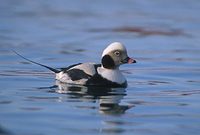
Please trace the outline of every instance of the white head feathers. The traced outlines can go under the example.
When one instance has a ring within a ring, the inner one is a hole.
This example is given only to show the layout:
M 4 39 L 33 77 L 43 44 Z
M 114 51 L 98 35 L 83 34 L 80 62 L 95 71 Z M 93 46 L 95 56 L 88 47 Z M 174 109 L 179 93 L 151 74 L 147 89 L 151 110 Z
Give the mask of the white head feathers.
M 126 48 L 125 47 L 122 43 L 118 42 L 114 42 L 112 43 L 106 48 L 104 50 L 102 54 L 102 57 L 110 52 L 114 50 L 121 50 L 126 51 Z

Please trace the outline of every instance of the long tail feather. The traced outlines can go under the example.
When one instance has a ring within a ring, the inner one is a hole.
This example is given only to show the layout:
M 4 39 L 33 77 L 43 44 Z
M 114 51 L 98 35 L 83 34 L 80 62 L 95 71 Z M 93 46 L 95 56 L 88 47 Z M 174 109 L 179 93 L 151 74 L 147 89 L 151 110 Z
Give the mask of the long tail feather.
M 55 73 L 59 73 L 60 71 L 54 68 L 41 64 L 37 62 L 31 60 L 27 58 L 26 58 L 18 53 L 16 51 L 12 50 L 15 54 L 28 61 L 35 64 L 39 65 L 48 69 L 54 72 Z

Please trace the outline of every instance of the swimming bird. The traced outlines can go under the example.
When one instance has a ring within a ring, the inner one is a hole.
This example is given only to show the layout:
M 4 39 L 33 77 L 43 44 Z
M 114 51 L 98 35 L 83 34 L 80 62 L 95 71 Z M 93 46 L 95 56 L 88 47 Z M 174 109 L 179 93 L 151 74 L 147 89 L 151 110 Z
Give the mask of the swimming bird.
M 30 62 L 44 67 L 50 70 L 55 73 L 55 79 L 63 83 L 81 85 L 88 86 L 109 87 L 127 87 L 127 81 L 119 69 L 120 65 L 128 63 L 128 64 L 135 63 L 136 63 L 136 60 L 131 58 L 127 55 L 127 51 L 125 47 L 122 43 L 118 42 L 114 42 L 107 46 L 104 50 L 102 54 L 101 60 L 101 64 L 91 63 L 80 63 L 69 66 L 65 68 L 61 68 L 59 69 L 50 67 L 31 60 L 26 58 L 15 51 L 14 51 L 17 55 Z

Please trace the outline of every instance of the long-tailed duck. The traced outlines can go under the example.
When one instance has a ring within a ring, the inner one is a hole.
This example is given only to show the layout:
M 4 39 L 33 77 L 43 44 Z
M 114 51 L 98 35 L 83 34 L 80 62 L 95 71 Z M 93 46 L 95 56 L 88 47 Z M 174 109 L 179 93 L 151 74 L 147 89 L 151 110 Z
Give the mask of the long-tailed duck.
M 119 42 L 113 42 L 115 43 L 111 43 L 107 48 L 106 47 L 102 54 L 101 64 L 89 63 L 81 63 L 75 64 L 65 68 L 58 69 L 54 68 L 38 63 L 26 58 L 18 53 L 14 51 L 15 53 L 24 59 L 30 62 L 44 67 L 54 72 L 56 76 L 56 80 L 57 80 L 63 83 L 74 84 L 82 85 L 87 86 L 91 86 L 112 87 L 127 87 L 127 82 L 125 78 L 121 72 L 120 73 L 119 67 L 120 65 L 128 63 L 136 63 L 136 60 L 133 59 L 128 57 L 127 52 L 127 51 L 124 45 Z

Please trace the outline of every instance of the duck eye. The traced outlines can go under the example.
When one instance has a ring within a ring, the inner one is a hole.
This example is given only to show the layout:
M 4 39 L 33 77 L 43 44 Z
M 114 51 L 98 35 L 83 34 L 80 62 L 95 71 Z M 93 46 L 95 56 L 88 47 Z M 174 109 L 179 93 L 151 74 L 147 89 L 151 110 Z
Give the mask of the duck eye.
M 120 56 L 120 52 L 119 51 L 115 51 L 114 53 L 116 56 Z

